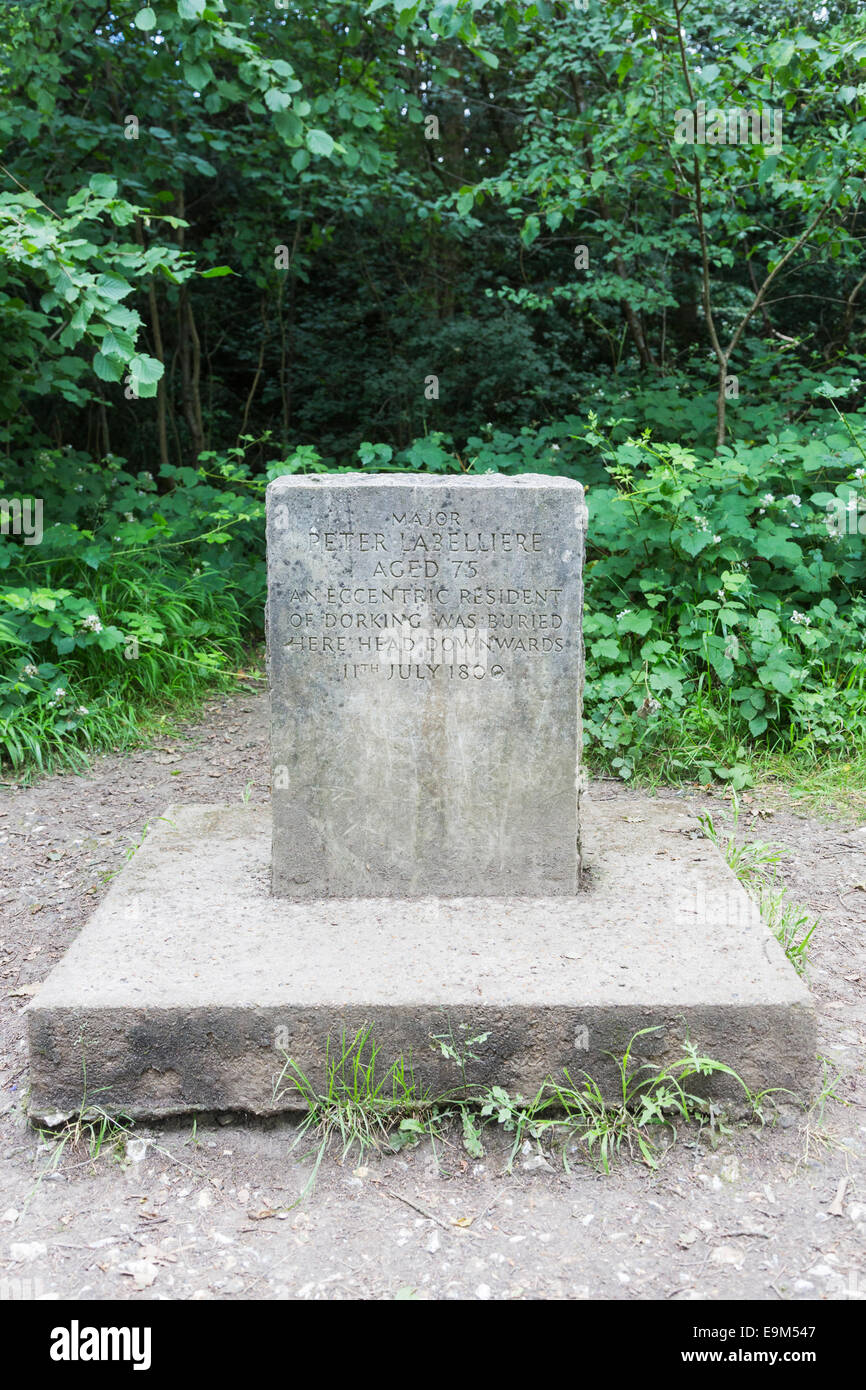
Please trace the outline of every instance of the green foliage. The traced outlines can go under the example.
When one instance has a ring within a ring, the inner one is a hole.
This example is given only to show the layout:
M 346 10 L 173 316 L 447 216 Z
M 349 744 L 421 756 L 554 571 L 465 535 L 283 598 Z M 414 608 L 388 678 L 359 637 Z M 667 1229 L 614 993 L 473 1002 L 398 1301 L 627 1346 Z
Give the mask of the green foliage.
M 134 1121 L 124 1113 L 111 1113 L 93 1100 L 88 1090 L 85 1039 L 83 1035 L 77 1041 L 82 1050 L 82 1093 L 80 1103 L 72 1114 L 61 1118 L 49 1128 L 40 1128 L 39 1133 L 45 1158 L 41 1165 L 34 1190 L 27 1198 L 27 1206 L 44 1178 L 56 1173 L 65 1154 L 79 1158 L 84 1153 L 92 1165 L 103 1156 L 123 1164 Z
M 154 397 L 164 370 L 162 362 L 140 350 L 141 314 L 121 302 L 132 294 L 136 278 L 160 272 L 174 283 L 180 283 L 192 273 L 189 263 L 176 249 L 157 246 L 146 251 L 131 243 L 113 241 L 110 227 L 125 228 L 145 211 L 117 195 L 117 180 L 95 173 L 86 185 L 68 197 L 64 214 L 56 214 L 32 193 L 0 193 L 0 313 L 5 329 L 0 345 L 3 386 L 0 405 L 11 414 L 20 409 L 27 397 L 53 394 L 74 405 L 83 405 L 93 397 L 98 382 L 119 383 L 125 378 L 138 397 Z M 0 440 L 13 437 L 8 429 L 0 431 Z
M 863 433 L 862 141 L 866 126 L 866 26 L 857 6 L 763 15 L 741 0 L 690 5 L 681 18 L 623 0 L 578 5 L 465 0 L 250 6 L 243 0 L 161 0 L 114 12 L 98 0 L 7 0 L 0 23 L 0 137 L 0 474 L 5 497 L 43 497 L 46 536 L 38 548 L 0 537 L 0 746 L 19 768 L 132 737 L 144 706 L 226 678 L 262 627 L 262 488 L 273 471 L 562 472 L 588 483 L 586 738 L 593 759 L 620 774 L 745 781 L 756 749 L 809 761 L 847 756 L 863 742 L 862 534 L 828 536 L 823 522 L 829 500 L 862 492 L 860 447 L 816 389 L 825 382 L 855 432 Z M 674 127 L 700 101 L 723 110 L 779 113 L 783 139 L 681 145 Z M 718 447 L 718 338 L 737 378 Z
M 0 370 L 14 444 L 33 440 L 115 451 L 138 467 L 193 464 L 203 448 L 227 449 L 239 430 L 313 445 L 331 462 L 351 456 L 370 433 L 396 450 L 437 429 L 452 434 L 461 453 L 484 419 L 508 431 L 571 414 L 603 376 L 641 368 L 662 393 L 672 387 L 652 377 L 685 370 L 708 391 L 692 443 L 713 439 L 713 367 L 704 289 L 724 343 L 748 322 L 731 360 L 743 388 L 727 427 L 739 439 L 746 400 L 757 408 L 753 337 L 770 346 L 776 359 L 820 351 L 828 362 L 862 345 L 860 262 L 866 32 L 858 9 L 767 17 L 739 0 L 727 0 L 721 13 L 702 0 L 685 15 L 690 94 L 673 17 L 621 0 L 589 5 L 478 3 L 250 6 L 243 0 L 166 0 L 121 14 L 94 0 L 5 0 L 0 34 L 3 55 L 0 193 Z M 731 110 L 779 111 L 784 120 L 783 144 L 678 145 L 675 114 L 699 101 Z M 98 284 L 105 275 L 128 285 L 111 310 Z M 699 174 L 710 262 L 704 266 L 696 209 Z M 431 372 L 441 379 L 439 400 L 427 400 L 422 385 Z M 778 268 L 771 293 L 755 306 L 755 290 Z M 589 267 L 575 267 L 575 247 L 587 247 Z M 774 429 L 779 401 L 763 396 Z
M 158 483 L 149 472 L 129 473 L 120 459 L 108 458 L 98 470 L 86 455 L 69 450 L 41 450 L 26 475 L 26 494 L 46 499 L 42 544 L 30 548 L 11 535 L 0 541 L 0 754 L 13 766 L 82 761 L 82 749 L 135 739 L 143 709 L 190 699 L 213 681 L 225 683 L 243 658 L 246 643 L 260 631 L 264 586 L 261 481 L 252 490 L 241 447 L 219 462 L 210 455 L 198 470 L 167 469 Z M 25 479 L 8 466 L 0 477 L 2 496 L 25 492 Z
M 840 507 L 849 518 L 864 496 L 863 417 L 835 415 L 824 407 L 798 427 L 790 425 L 760 444 L 737 441 L 713 453 L 629 432 L 630 418 L 595 413 L 513 433 L 488 425 L 459 452 L 449 436 L 436 431 L 403 449 L 362 442 L 356 458 L 332 469 L 418 472 L 567 472 L 588 483 L 589 526 L 585 624 L 587 667 L 584 730 L 590 759 L 627 779 L 636 773 L 745 784 L 757 747 L 795 755 L 805 762 L 849 757 L 866 735 L 866 665 L 863 533 L 830 525 Z M 132 734 L 141 702 L 192 695 L 202 682 L 226 676 L 243 658 L 243 644 L 260 632 L 265 587 L 263 537 L 264 487 L 271 476 L 329 468 L 313 446 L 303 444 L 257 473 L 246 459 L 273 446 L 247 436 L 228 452 L 204 451 L 196 468 L 165 465 L 156 478 L 109 457 L 100 470 L 74 450 L 41 450 L 26 475 L 10 466 L 0 478 L 2 494 L 50 498 L 42 545 L 28 548 L 11 536 L 0 539 L 0 633 L 7 655 L 0 672 L 0 744 L 13 765 L 76 754 L 81 745 L 116 741 Z M 676 434 L 683 413 L 670 404 L 658 432 Z
M 707 458 L 675 443 L 654 443 L 648 430 L 615 445 L 593 415 L 584 440 L 601 453 L 608 479 L 591 487 L 585 626 L 588 676 L 585 731 L 590 748 L 624 778 L 645 762 L 662 766 L 666 776 L 730 779 L 736 787 L 747 779 L 750 748 L 758 743 L 781 752 L 842 757 L 866 735 L 866 664 L 863 535 L 834 527 L 835 507 L 856 506 L 864 491 L 863 448 L 850 429 L 782 430 L 761 445 L 736 443 Z
M 848 757 L 866 739 L 866 662 L 863 527 L 835 526 L 840 508 L 855 519 L 866 511 L 864 414 L 839 417 L 823 400 L 816 377 L 789 381 L 789 369 L 781 368 L 784 385 L 801 418 L 765 436 L 765 442 L 736 441 L 718 450 L 689 448 L 673 440 L 692 430 L 695 413 L 705 406 L 675 389 L 610 391 L 603 425 L 595 412 L 513 432 L 488 424 L 459 450 L 452 437 L 438 430 L 396 452 L 386 445 L 361 444 L 357 459 L 372 470 L 568 473 L 588 484 L 589 529 L 585 590 L 586 676 L 583 731 L 591 761 L 627 779 L 637 773 L 708 782 L 719 779 L 740 787 L 752 778 L 751 762 L 758 748 L 799 757 L 804 763 Z M 763 433 L 764 406 L 746 413 L 746 424 Z M 656 429 L 632 436 L 629 427 L 650 414 Z M 859 383 L 841 366 L 833 375 L 851 392 Z M 317 454 L 305 451 L 304 466 L 325 467 Z M 843 391 L 827 383 L 824 395 Z

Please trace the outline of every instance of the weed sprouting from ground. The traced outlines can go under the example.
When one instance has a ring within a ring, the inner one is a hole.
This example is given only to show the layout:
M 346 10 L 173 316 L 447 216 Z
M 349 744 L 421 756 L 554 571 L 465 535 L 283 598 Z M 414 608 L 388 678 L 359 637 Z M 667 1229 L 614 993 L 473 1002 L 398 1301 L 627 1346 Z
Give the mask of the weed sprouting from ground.
M 392 1151 L 437 1132 L 439 1118 L 429 1094 L 416 1078 L 411 1062 L 401 1056 L 382 1071 L 379 1059 L 379 1049 L 367 1024 L 350 1039 L 344 1031 L 337 1048 L 333 1048 L 330 1036 L 326 1043 L 323 1085 L 320 1090 L 288 1055 L 272 1091 L 275 1105 L 289 1098 L 306 1110 L 292 1148 L 309 1138 L 314 1138 L 313 1169 L 305 1194 L 315 1180 L 324 1155 L 332 1145 L 339 1149 L 341 1162 L 356 1151 L 360 1162 L 371 1151 L 384 1149 Z
M 127 865 L 141 847 L 151 828 L 151 822 L 147 821 L 143 827 L 140 837 L 124 851 L 124 861 Z M 123 870 L 120 868 L 115 870 L 103 872 L 101 876 L 103 882 L 111 882 Z M 176 823 L 166 816 L 157 817 L 158 822 L 164 822 L 176 829 Z
M 779 865 L 784 853 L 783 848 L 760 841 L 738 844 L 735 837 L 739 816 L 739 802 L 733 795 L 733 832 L 723 841 L 709 811 L 698 817 L 704 835 L 716 845 L 739 881 L 757 904 L 766 923 L 799 974 L 805 974 L 811 940 L 819 922 L 791 899 L 787 889 L 779 882 Z
M 430 1047 L 454 1066 L 458 1080 L 455 1087 L 436 1092 L 423 1082 L 411 1059 L 400 1056 L 385 1066 L 370 1023 L 350 1035 L 344 1031 L 335 1045 L 329 1036 L 320 1075 L 308 1076 L 287 1053 L 272 1088 L 273 1109 L 296 1109 L 303 1113 L 289 1153 L 306 1144 L 302 1157 L 313 1161 L 310 1176 L 297 1202 L 311 1192 L 326 1154 L 334 1151 L 342 1164 L 354 1156 L 360 1164 L 374 1153 L 393 1153 L 429 1139 L 438 1158 L 439 1146 L 460 1145 L 471 1158 L 484 1157 L 487 1134 L 497 1131 L 510 1137 L 507 1172 L 530 1142 L 539 1154 L 558 1157 L 568 1172 L 575 1154 L 607 1174 L 618 1157 L 634 1159 L 656 1169 L 684 1126 L 696 1126 L 714 1146 L 740 1122 L 767 1123 L 779 1091 L 753 1092 L 731 1066 L 702 1054 L 687 1038 L 678 1057 L 661 1065 L 641 1058 L 641 1041 L 660 1030 L 652 1026 L 635 1032 L 622 1055 L 608 1053 L 614 1072 L 604 1082 L 585 1071 L 546 1078 L 532 1098 L 471 1079 L 471 1064 L 485 1059 L 481 1050 L 490 1037 L 447 1022 L 446 1031 L 430 1036 Z M 48 1157 L 36 1183 L 58 1167 L 64 1155 L 83 1154 L 90 1163 L 107 1155 L 123 1163 L 133 1122 L 125 1115 L 113 1115 L 90 1099 L 83 1060 L 83 1094 L 79 1110 L 58 1128 L 39 1130 Z M 734 1098 L 722 1105 L 703 1094 L 713 1076 L 729 1077 Z M 836 1094 L 826 1068 L 820 1113 L 812 1107 L 813 1129 L 820 1128 L 824 1103 Z
M 742 1109 L 763 1124 L 770 1091 L 754 1094 L 734 1070 L 723 1063 L 699 1054 L 689 1041 L 683 1045 L 683 1056 L 664 1066 L 634 1060 L 638 1040 L 659 1030 L 652 1026 L 634 1033 L 622 1057 L 609 1053 L 617 1072 L 615 1100 L 586 1070 L 573 1077 L 566 1069 L 560 1080 L 549 1078 L 529 1102 L 519 1095 L 513 1098 L 501 1087 L 493 1087 L 481 1100 L 479 1111 L 481 1123 L 494 1122 L 513 1135 L 509 1168 L 528 1137 L 560 1150 L 564 1168 L 569 1169 L 568 1151 L 583 1150 L 585 1155 L 607 1174 L 614 1158 L 624 1152 L 655 1169 L 663 1152 L 677 1140 L 678 1125 L 697 1123 L 716 1142 L 719 1136 L 732 1131 L 723 1109 L 691 1088 L 694 1080 L 720 1074 L 731 1077 L 742 1090 Z
M 607 1174 L 616 1157 L 626 1154 L 655 1168 L 666 1150 L 676 1141 L 679 1125 L 696 1124 L 715 1143 L 734 1126 L 722 1107 L 700 1094 L 700 1080 L 723 1074 L 733 1080 L 742 1093 L 738 1110 L 764 1124 L 772 1092 L 754 1093 L 728 1065 L 700 1054 L 690 1042 L 683 1043 L 681 1056 L 663 1066 L 637 1059 L 638 1040 L 659 1030 L 654 1027 L 636 1031 L 621 1057 L 610 1054 L 617 1070 L 615 1097 L 587 1072 L 546 1079 L 532 1098 L 470 1080 L 470 1064 L 481 1059 L 480 1049 L 490 1035 L 459 1036 L 470 1031 L 463 1025 L 456 1032 L 448 1021 L 447 1031 L 431 1036 L 431 1047 L 454 1065 L 460 1082 L 454 1089 L 434 1094 L 401 1057 L 383 1069 L 370 1024 L 349 1038 L 344 1032 L 335 1050 L 327 1043 L 323 1085 L 319 1087 L 287 1056 L 273 1089 L 274 1103 L 292 1098 L 306 1110 L 293 1148 L 306 1139 L 314 1138 L 312 1173 L 302 1196 L 312 1187 L 325 1154 L 334 1146 L 343 1162 L 354 1151 L 361 1161 L 372 1152 L 393 1152 L 426 1139 L 447 1144 L 449 1131 L 458 1126 L 464 1150 L 475 1159 L 485 1155 L 485 1131 L 493 1125 L 511 1137 L 508 1171 L 528 1140 L 559 1154 L 567 1172 L 570 1167 L 568 1154 L 577 1151 Z
M 41 1177 L 57 1170 L 65 1151 L 82 1156 L 94 1163 L 101 1157 L 109 1156 L 117 1161 L 122 1161 L 132 1126 L 131 1120 L 126 1115 L 113 1115 L 98 1105 L 87 1104 L 58 1128 L 40 1128 L 38 1132 L 48 1155 Z
M 57 1171 L 64 1157 L 72 1157 L 94 1165 L 101 1158 L 108 1157 L 121 1164 L 124 1160 L 133 1124 L 130 1117 L 123 1113 L 115 1114 L 93 1102 L 88 1091 L 86 1058 L 83 1049 L 83 1039 L 79 1037 L 79 1044 L 82 1048 L 82 1095 L 80 1104 L 73 1113 L 54 1124 L 44 1120 L 37 1129 L 41 1142 L 41 1152 L 46 1156 L 25 1204 L 26 1209 L 43 1179 Z
M 843 1074 L 835 1062 L 823 1056 L 818 1057 L 822 1070 L 821 1082 L 816 1095 L 807 1111 L 802 1128 L 803 1150 L 800 1163 L 805 1164 L 831 1149 L 847 1150 L 847 1145 L 841 1142 L 831 1130 L 827 1121 L 827 1104 L 831 1101 L 843 1106 L 850 1104 L 840 1093 Z

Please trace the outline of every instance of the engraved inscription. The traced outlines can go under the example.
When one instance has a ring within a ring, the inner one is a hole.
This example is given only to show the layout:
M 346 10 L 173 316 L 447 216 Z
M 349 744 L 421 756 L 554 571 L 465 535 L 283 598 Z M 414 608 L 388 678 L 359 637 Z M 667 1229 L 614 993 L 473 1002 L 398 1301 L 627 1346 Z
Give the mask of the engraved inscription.
M 332 529 L 324 520 L 312 522 L 302 539 L 309 553 L 351 561 L 351 582 L 326 582 L 287 591 L 285 655 L 332 660 L 338 679 L 478 681 L 506 677 L 535 655 L 562 651 L 566 635 L 560 607 L 561 587 L 545 582 L 542 531 L 480 530 L 466 524 L 459 510 L 433 512 L 392 511 L 383 530 Z M 485 579 L 485 558 L 511 556 L 519 563 L 522 583 L 508 586 Z M 289 530 L 288 510 L 282 504 L 275 509 L 275 527 L 280 533 Z

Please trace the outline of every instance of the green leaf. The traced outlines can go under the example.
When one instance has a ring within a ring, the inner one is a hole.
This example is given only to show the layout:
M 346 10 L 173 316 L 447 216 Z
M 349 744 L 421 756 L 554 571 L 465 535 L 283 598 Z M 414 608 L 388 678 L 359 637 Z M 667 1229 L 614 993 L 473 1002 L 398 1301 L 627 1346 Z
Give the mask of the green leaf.
M 759 187 L 763 187 L 776 168 L 779 158 L 778 154 L 772 154 L 763 161 L 759 169 L 758 176 L 758 181 Z
M 184 64 L 184 77 L 188 84 L 197 90 L 203 89 L 212 78 L 213 73 L 208 63 L 201 61 Z
M 105 174 L 94 174 L 89 178 L 88 187 L 98 196 L 111 199 L 116 196 L 118 189 L 118 185 L 117 180 Z
M 232 268 L 227 266 L 219 266 L 200 272 L 201 278 L 215 278 L 237 274 Z
M 265 104 L 272 112 L 288 110 L 292 103 L 292 99 L 291 95 L 275 87 L 267 89 L 264 98 Z
M 118 382 L 123 378 L 124 362 L 116 358 L 104 356 L 101 352 L 96 352 L 93 361 L 93 367 L 96 374 L 101 380 L 109 382 Z
M 130 368 L 134 381 L 138 384 L 150 385 L 159 381 L 164 373 L 164 366 L 159 360 L 147 355 L 139 355 L 132 358 Z
M 81 557 L 90 568 L 96 570 L 109 553 L 107 547 L 97 544 L 93 544 L 86 547 L 81 553 Z
M 629 612 L 617 619 L 620 632 L 630 632 L 642 636 L 647 634 L 652 626 L 652 613 L 646 610 L 642 610 L 635 612 Z
M 164 366 L 156 359 L 143 354 L 133 358 L 130 364 L 130 375 L 131 383 L 136 395 L 142 398 L 151 398 L 157 396 L 157 383 L 164 373 Z
M 613 638 L 603 638 L 591 644 L 591 653 L 594 659 L 603 658 L 614 660 L 620 659 L 622 655 L 622 650 L 619 643 Z
M 758 674 L 764 683 L 784 695 L 790 694 L 793 688 L 793 682 L 789 669 L 783 667 L 766 665 L 759 668 Z
M 118 358 L 125 363 L 135 354 L 135 344 L 133 335 L 120 329 L 113 329 L 106 332 L 101 341 L 100 352 L 101 356 Z
M 770 45 L 767 54 L 771 66 L 776 69 L 786 67 L 794 56 L 796 51 L 796 45 L 793 39 L 784 39 Z
M 300 138 L 303 129 L 302 124 L 295 112 L 289 110 L 275 113 L 274 118 L 274 125 L 283 140 L 290 144 L 297 144 Z
M 146 6 L 137 13 L 134 18 L 134 24 L 140 29 L 146 32 L 155 29 L 157 21 L 155 12 L 152 7 Z
M 108 273 L 97 276 L 96 287 L 102 295 L 116 302 L 132 292 L 133 286 L 120 276 Z
M 536 215 L 532 214 L 527 217 L 520 234 L 521 240 L 525 246 L 529 246 L 537 239 L 540 229 L 540 220 Z
M 181 18 L 190 20 L 197 19 L 201 17 L 205 9 L 206 0 L 178 0 L 178 13 Z
M 306 144 L 312 154 L 324 156 L 330 156 L 334 148 L 334 142 L 331 136 L 323 130 L 317 128 L 313 128 L 307 131 Z

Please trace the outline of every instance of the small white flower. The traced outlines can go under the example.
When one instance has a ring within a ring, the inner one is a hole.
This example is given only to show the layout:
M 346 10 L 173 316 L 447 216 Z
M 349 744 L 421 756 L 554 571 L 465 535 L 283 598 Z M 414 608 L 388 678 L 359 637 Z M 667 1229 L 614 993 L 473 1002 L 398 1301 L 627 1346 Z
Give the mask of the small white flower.
M 720 601 L 724 601 L 726 597 L 726 593 L 724 588 L 718 590 L 716 596 Z
M 790 502 L 796 507 L 801 507 L 801 500 L 800 496 L 795 494 L 791 494 L 786 496 L 785 500 Z
M 799 523 L 798 523 L 793 522 L 789 524 L 792 529 L 799 529 Z
M 866 468 L 860 467 L 855 470 L 854 476 L 859 479 L 862 479 L 866 474 Z
M 561 447 L 557 444 L 553 444 L 551 447 L 553 451 L 559 451 Z
M 791 622 L 796 625 L 810 626 L 812 618 L 796 610 L 793 610 Z
M 82 626 L 87 630 L 97 633 L 103 631 L 103 626 L 98 616 L 94 614 L 90 614 L 82 620 Z
M 89 714 L 89 708 L 84 706 L 79 706 L 76 711 L 79 716 L 85 716 Z
M 33 677 L 38 676 L 38 668 L 32 664 L 27 664 L 23 669 L 22 674 L 28 677 Z
M 60 701 L 64 699 L 67 693 L 64 687 L 58 687 L 53 691 L 55 701 Z
M 134 522 L 135 518 L 133 513 L 129 512 L 124 514 L 125 520 L 128 522 Z
M 79 493 L 83 491 L 83 484 L 79 484 L 75 486 L 74 490 Z
M 713 543 L 718 545 L 721 541 L 721 536 L 717 534 L 713 536 Z
M 771 504 L 775 501 L 773 493 L 767 493 L 761 499 L 765 506 L 773 505 Z
M 633 611 L 629 608 L 622 610 L 617 614 L 617 620 L 620 620 L 631 613 Z

